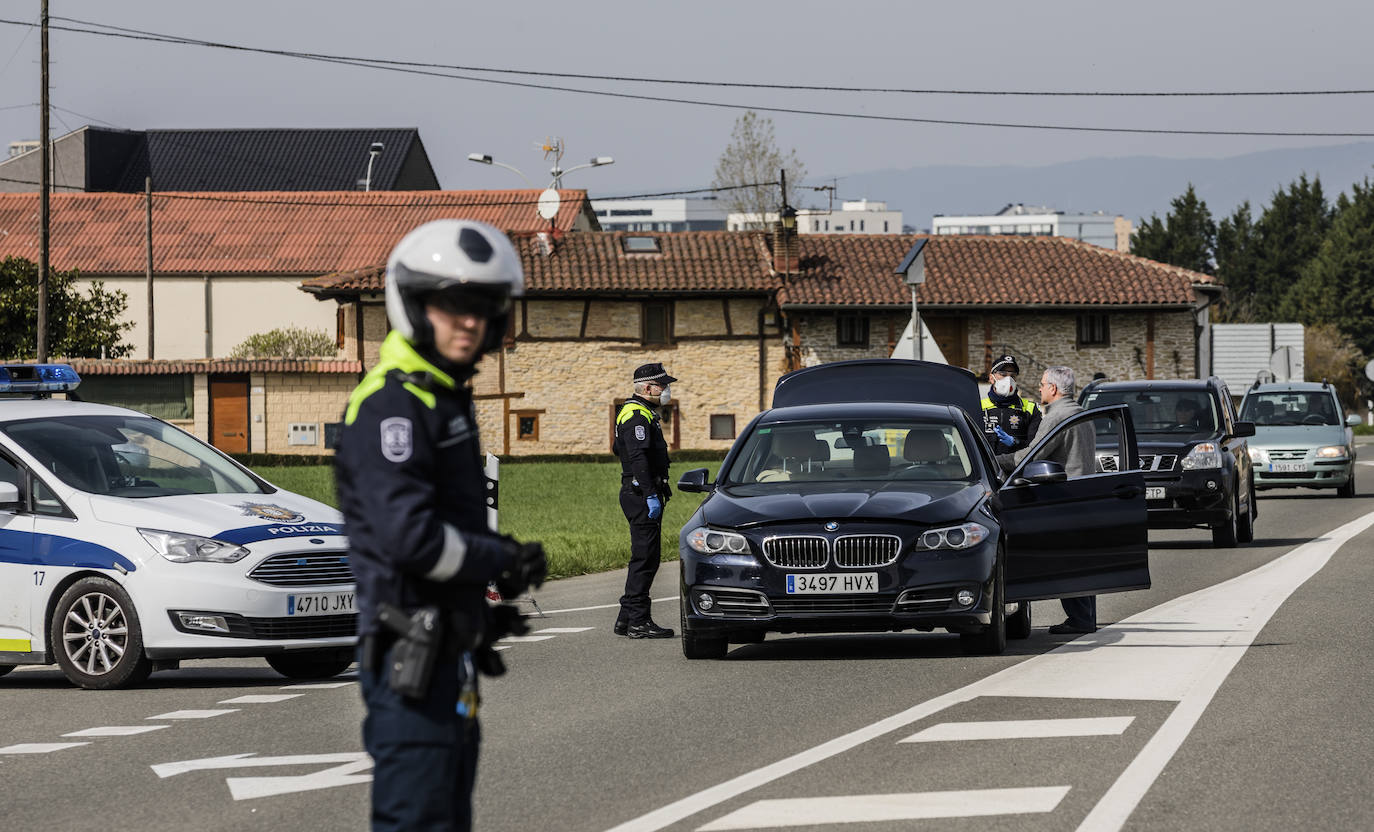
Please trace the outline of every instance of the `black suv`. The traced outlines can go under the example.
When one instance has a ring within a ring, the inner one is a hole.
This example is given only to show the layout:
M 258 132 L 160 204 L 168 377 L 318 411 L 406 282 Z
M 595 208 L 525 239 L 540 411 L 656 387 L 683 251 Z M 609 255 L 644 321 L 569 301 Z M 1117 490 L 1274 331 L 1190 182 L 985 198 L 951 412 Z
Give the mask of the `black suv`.
M 1150 528 L 1210 527 L 1215 547 L 1229 547 L 1252 540 L 1257 507 L 1246 438 L 1255 435 L 1254 423 L 1239 421 L 1228 389 L 1219 378 L 1207 379 L 1095 382 L 1084 388 L 1079 401 L 1086 409 L 1121 404 L 1128 405 L 1138 438 L 1140 466 L 1145 477 Z M 1104 472 L 1116 464 L 1117 457 L 1099 441 L 1098 465 Z

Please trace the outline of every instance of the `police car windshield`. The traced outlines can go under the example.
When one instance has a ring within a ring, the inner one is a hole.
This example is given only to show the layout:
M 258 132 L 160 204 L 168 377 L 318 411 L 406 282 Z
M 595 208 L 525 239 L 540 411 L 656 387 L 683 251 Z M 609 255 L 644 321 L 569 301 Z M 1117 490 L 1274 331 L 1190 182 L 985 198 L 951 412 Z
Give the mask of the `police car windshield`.
M 955 427 L 947 423 L 917 423 L 906 419 L 856 422 L 792 422 L 760 427 L 752 433 L 729 472 L 728 484 L 804 482 L 893 481 L 971 480 L 977 477 L 969 451 Z
M 1240 416 L 1240 420 L 1253 422 L 1258 426 L 1324 425 L 1333 426 L 1341 424 L 1334 398 L 1330 392 L 1311 393 L 1284 391 L 1277 392 L 1252 393 L 1246 396 Z
M 1218 421 L 1212 397 L 1204 390 L 1184 390 L 1151 389 L 1147 390 L 1108 390 L 1091 392 L 1082 404 L 1085 409 L 1125 403 L 1129 409 L 1136 430 L 1141 433 L 1206 434 L 1216 433 Z
M 49 417 L 4 423 L 0 429 L 51 473 L 70 486 L 89 493 L 134 498 L 217 493 L 265 493 L 262 484 L 192 436 L 161 421 L 146 417 L 114 415 L 88 415 L 84 416 Z

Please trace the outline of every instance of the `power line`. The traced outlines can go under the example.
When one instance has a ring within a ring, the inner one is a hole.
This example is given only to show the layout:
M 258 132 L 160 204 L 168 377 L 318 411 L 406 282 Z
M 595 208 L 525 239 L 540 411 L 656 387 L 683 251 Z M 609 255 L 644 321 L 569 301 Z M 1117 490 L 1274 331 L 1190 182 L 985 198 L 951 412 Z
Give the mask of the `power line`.
M 485 78 L 402 65 L 398 62 L 381 63 L 362 58 L 260 48 L 160 35 L 53 26 L 59 30 L 107 37 L 160 42 L 280 56 L 423 76 L 444 78 L 511 87 L 552 91 L 612 98 L 736 110 L 896 123 L 1113 134 L 1221 136 L 1236 137 L 1369 138 L 1374 137 L 1374 132 L 1348 131 L 1215 130 L 1195 129 L 1116 127 L 926 118 L 733 103 L 568 87 L 558 85 Z M 33 25 L 22 21 L 0 19 L 0 24 Z
M 1374 89 L 1275 90 L 1178 91 L 1120 91 L 986 90 L 943 88 L 905 88 L 711 81 L 705 80 L 543 71 L 363 57 L 352 57 L 288 50 L 259 49 L 122 27 L 74 18 L 53 16 L 54 19 L 172 43 L 257 51 L 285 56 L 353 60 L 379 65 L 569 79 L 725 88 L 769 89 L 776 90 L 958 96 L 1097 97 L 1251 97 L 1372 95 Z M 91 30 L 69 29 L 94 34 L 102 34 Z

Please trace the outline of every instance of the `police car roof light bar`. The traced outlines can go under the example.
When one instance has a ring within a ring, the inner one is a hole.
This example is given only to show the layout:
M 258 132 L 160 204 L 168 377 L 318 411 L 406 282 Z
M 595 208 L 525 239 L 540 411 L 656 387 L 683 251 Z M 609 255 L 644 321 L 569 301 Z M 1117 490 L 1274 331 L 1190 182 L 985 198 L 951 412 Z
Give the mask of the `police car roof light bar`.
M 0 393 L 38 393 L 69 392 L 75 390 L 80 383 L 80 378 L 71 366 L 63 364 L 7 364 L 0 366 Z

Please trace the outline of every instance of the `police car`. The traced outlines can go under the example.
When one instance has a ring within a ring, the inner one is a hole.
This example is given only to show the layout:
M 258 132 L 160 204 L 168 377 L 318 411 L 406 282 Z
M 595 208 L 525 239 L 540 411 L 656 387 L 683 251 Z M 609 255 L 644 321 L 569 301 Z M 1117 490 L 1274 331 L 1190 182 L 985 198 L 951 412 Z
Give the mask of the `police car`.
M 136 685 L 156 669 L 175 668 L 181 659 L 259 656 L 289 678 L 325 678 L 342 672 L 352 662 L 356 627 L 355 597 L 340 513 L 321 503 L 274 487 L 217 450 L 167 422 L 121 407 L 50 398 L 52 393 L 74 391 L 80 379 L 68 365 L 0 365 L 0 457 L 0 676 L 23 664 L 57 664 L 74 684 L 94 690 Z

